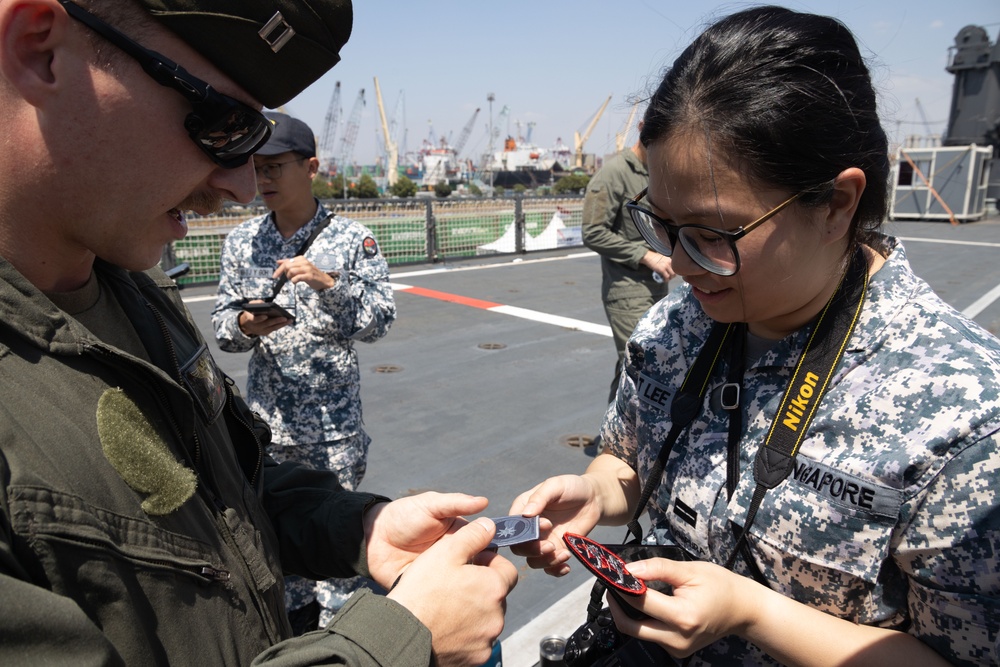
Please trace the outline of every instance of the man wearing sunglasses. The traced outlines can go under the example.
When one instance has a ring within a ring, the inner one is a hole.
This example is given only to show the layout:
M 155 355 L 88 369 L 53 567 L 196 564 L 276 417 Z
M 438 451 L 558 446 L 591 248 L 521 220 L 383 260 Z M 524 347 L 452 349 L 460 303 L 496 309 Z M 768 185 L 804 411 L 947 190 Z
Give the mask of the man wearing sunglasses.
M 459 517 L 482 512 L 487 499 L 458 494 L 427 494 L 397 501 L 341 489 L 334 474 L 291 463 L 278 464 L 265 453 L 271 431 L 249 409 L 217 367 L 170 280 L 156 266 L 164 244 L 186 235 L 185 211 L 210 214 L 225 198 L 248 203 L 256 189 L 252 156 L 269 138 L 273 125 L 259 110 L 284 104 L 334 65 L 350 33 L 352 14 L 347 0 L 0 0 L 0 106 L 4 119 L 0 157 L 0 503 L 0 664 L 186 665 L 311 664 L 382 665 L 474 664 L 485 660 L 503 624 L 503 601 L 517 579 L 513 564 L 485 549 L 496 528 L 485 518 L 468 523 Z M 320 578 L 368 574 L 391 592 L 356 594 L 324 631 L 293 639 L 284 607 L 283 574 Z

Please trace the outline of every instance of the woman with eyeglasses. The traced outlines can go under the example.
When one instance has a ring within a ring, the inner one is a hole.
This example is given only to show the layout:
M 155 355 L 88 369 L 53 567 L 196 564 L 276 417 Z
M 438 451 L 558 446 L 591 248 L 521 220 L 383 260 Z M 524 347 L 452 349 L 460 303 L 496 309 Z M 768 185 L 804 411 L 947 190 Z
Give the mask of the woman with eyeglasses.
M 623 524 L 646 513 L 650 524 L 645 543 L 681 546 L 690 561 L 656 558 L 630 563 L 633 575 L 672 586 L 672 595 L 651 591 L 627 601 L 650 618 L 632 619 L 617 601 L 608 602 L 619 631 L 659 645 L 688 665 L 995 664 L 1000 616 L 1000 514 L 995 481 L 1000 464 L 1000 345 L 995 337 L 945 304 L 910 268 L 902 243 L 879 232 L 887 209 L 889 154 L 868 70 L 849 29 L 834 19 L 763 6 L 734 14 L 711 25 L 675 60 L 650 100 L 640 139 L 648 151 L 649 185 L 628 204 L 633 223 L 687 284 L 647 312 L 629 341 L 625 372 L 602 429 L 605 448 L 583 474 L 552 477 L 517 498 L 510 512 L 542 517 L 542 539 L 514 550 L 556 577 L 570 571 L 564 533 L 588 534 L 597 524 Z M 642 535 L 635 519 L 629 534 Z

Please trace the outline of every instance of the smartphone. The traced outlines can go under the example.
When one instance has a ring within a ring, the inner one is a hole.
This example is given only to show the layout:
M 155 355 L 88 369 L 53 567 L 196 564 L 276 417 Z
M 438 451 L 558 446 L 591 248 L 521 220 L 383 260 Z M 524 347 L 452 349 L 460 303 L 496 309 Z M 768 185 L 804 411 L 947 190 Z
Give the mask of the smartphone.
M 295 319 L 293 315 L 280 306 L 271 302 L 259 302 L 255 303 L 247 303 L 241 304 L 240 308 L 243 310 L 253 314 L 264 314 L 270 317 L 283 317 L 289 319 Z

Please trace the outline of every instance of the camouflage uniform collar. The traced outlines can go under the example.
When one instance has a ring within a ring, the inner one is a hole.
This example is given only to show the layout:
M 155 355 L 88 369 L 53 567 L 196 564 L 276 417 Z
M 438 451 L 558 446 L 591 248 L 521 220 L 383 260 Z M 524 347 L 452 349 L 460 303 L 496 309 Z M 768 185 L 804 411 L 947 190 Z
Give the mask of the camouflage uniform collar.
M 282 244 L 297 244 L 306 238 L 318 222 L 326 218 L 329 212 L 319 200 L 314 197 L 314 201 L 317 207 L 313 217 L 294 232 L 291 236 L 286 238 L 282 237 Z M 266 216 L 265 219 L 275 233 L 280 234 L 275 211 L 269 211 Z
M 880 342 L 887 334 L 887 329 L 897 316 L 902 304 L 908 303 L 912 295 L 923 281 L 915 275 L 909 263 L 902 243 L 896 237 L 884 236 L 884 243 L 889 250 L 889 254 L 880 270 L 871 277 L 869 283 L 869 301 L 866 305 L 849 344 L 848 353 L 867 352 L 878 346 Z
M 317 199 L 317 208 L 313 218 L 299 229 L 289 240 L 294 239 L 297 241 L 303 241 L 312 233 L 313 229 L 330 215 L 330 211 L 325 208 L 321 202 Z

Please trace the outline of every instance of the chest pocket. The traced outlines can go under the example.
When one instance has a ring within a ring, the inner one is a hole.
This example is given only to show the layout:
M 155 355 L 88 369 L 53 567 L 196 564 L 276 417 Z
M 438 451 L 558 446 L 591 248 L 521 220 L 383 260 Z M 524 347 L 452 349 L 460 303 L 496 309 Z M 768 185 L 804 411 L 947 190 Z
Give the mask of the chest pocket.
M 11 524 L 14 531 L 24 536 L 34 551 L 54 591 L 81 600 L 85 591 L 88 602 L 98 608 L 94 614 L 100 616 L 112 607 L 106 600 L 134 600 L 139 592 L 156 600 L 158 595 L 183 607 L 185 595 L 208 583 L 220 583 L 226 578 L 223 563 L 208 544 L 179 533 L 166 530 L 156 523 L 142 520 L 92 506 L 80 497 L 41 487 L 20 486 L 10 489 Z
M 800 454 L 792 474 L 780 485 L 765 495 L 751 530 L 753 536 L 796 555 L 804 561 L 820 566 L 840 569 L 869 582 L 877 581 L 882 561 L 888 556 L 891 533 L 896 523 L 903 496 L 898 491 L 804 458 Z M 727 510 L 727 517 L 741 527 L 755 487 L 751 475 L 745 475 L 738 488 L 735 500 Z
M 343 271 L 345 263 L 343 257 L 331 252 L 319 252 L 312 260 L 315 266 L 320 270 L 325 272 L 334 271 Z
M 668 525 L 672 540 L 700 558 L 709 558 L 710 522 L 720 492 L 724 494 L 725 484 L 727 437 L 725 427 L 711 411 L 702 410 L 702 417 L 684 430 L 675 445 L 651 502 L 650 509 L 658 526 Z M 650 443 L 639 448 L 638 464 L 643 480 L 647 479 L 671 427 L 670 408 L 676 389 L 640 373 L 636 389 L 638 403 L 636 425 L 639 442 Z
M 876 589 L 898 584 L 884 566 L 890 557 L 892 537 L 903 497 L 898 491 L 808 460 L 799 455 L 793 473 L 780 485 L 765 494 L 751 529 L 752 551 L 764 574 L 777 590 L 830 613 L 863 622 L 886 613 L 874 601 L 883 597 Z M 731 524 L 743 527 L 755 484 L 748 473 L 741 479 L 733 502 L 729 503 L 725 513 Z
M 710 559 L 713 526 L 720 522 L 713 518 L 720 499 L 724 502 L 727 446 L 727 440 L 724 434 L 696 429 L 687 441 L 678 443 L 675 447 L 675 456 L 671 459 L 655 498 L 658 511 L 662 512 L 669 524 L 672 537 L 678 544 L 702 559 Z

